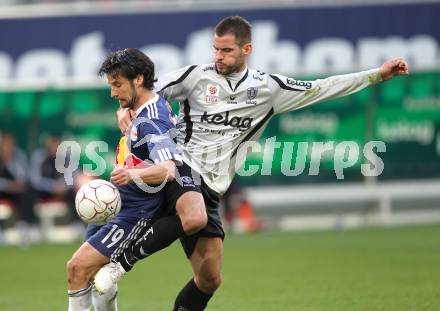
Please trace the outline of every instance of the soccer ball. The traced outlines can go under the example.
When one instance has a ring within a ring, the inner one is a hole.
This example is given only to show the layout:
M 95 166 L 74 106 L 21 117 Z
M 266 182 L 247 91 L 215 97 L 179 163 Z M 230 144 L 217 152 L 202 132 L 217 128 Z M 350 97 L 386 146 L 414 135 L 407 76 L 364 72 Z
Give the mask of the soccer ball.
M 83 221 L 89 224 L 102 225 L 112 220 L 119 213 L 121 206 L 121 198 L 118 189 L 108 181 L 99 179 L 95 179 L 83 184 L 76 194 L 75 203 L 76 211 Z

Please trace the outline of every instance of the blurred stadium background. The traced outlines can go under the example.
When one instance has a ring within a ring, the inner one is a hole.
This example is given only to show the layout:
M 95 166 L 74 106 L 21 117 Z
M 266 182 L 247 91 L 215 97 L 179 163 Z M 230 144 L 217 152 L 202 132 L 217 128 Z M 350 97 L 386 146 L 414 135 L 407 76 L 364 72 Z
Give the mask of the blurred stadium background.
M 81 145 L 80 170 L 86 165 L 105 179 L 113 167 L 114 149 L 120 136 L 115 120 L 116 102 L 110 98 L 105 81 L 96 77 L 97 69 L 109 51 L 127 47 L 141 48 L 155 61 L 159 75 L 188 64 L 211 62 L 212 29 L 221 18 L 228 15 L 242 15 L 253 23 L 254 52 L 249 65 L 267 72 L 279 73 L 301 79 L 312 79 L 378 67 L 388 58 L 403 57 L 409 61 L 411 75 L 371 87 L 357 94 L 298 111 L 274 117 L 260 141 L 264 147 L 267 138 L 275 137 L 280 146 L 274 150 L 271 174 L 261 173 L 264 159 L 273 155 L 263 152 L 250 154 L 245 166 L 257 165 L 259 173 L 249 177 L 237 177 L 229 205 L 228 223 L 232 232 L 272 230 L 252 236 L 232 235 L 226 245 L 225 277 L 229 279 L 212 306 L 213 310 L 439 310 L 440 302 L 431 277 L 440 271 L 434 264 L 439 256 L 438 239 L 440 215 L 440 1 L 316 0 L 280 1 L 239 0 L 233 1 L 184 0 L 151 1 L 69 1 L 1 0 L 0 8 L 0 133 L 13 133 L 19 147 L 30 161 L 34 150 L 43 146 L 48 136 L 60 135 L 62 140 L 75 140 Z M 53 307 L 41 305 L 37 310 L 59 310 L 64 304 L 64 264 L 81 240 L 81 230 L 69 215 L 68 205 L 42 201 L 34 206 L 36 221 L 31 227 L 27 238 L 23 236 L 17 211 L 7 200 L 0 200 L 0 260 L 5 277 L 0 296 L 0 310 L 36 310 L 15 296 L 15 291 L 33 292 L 36 284 L 28 285 L 26 261 L 31 255 L 43 270 L 58 267 L 45 284 L 58 294 Z M 318 175 L 309 175 L 311 151 L 297 151 L 299 142 L 334 142 L 334 146 L 343 141 L 353 141 L 360 145 L 360 156 L 344 173 L 344 179 L 338 179 L 335 170 L 335 150 L 323 153 Z M 361 149 L 368 141 L 384 141 L 387 152 L 376 152 L 385 165 L 379 177 L 364 177 L 360 166 L 367 162 Z M 252 285 L 239 300 L 235 295 L 242 290 L 236 279 L 252 280 L 254 271 L 264 271 L 268 297 L 255 298 Z M 281 170 L 282 157 L 286 142 L 294 142 L 292 171 L 297 157 L 307 157 L 304 172 L 295 177 Z M 181 253 L 174 247 L 150 265 L 177 266 L 172 278 L 188 272 Z M 186 277 L 178 280 L 174 289 L 154 290 L 151 310 L 163 310 L 173 294 Z M 139 310 L 133 276 L 131 291 L 122 292 L 126 310 Z M 109 150 L 95 148 L 85 153 L 90 141 L 105 141 Z M 106 169 L 99 172 L 95 152 L 106 159 Z M 294 271 L 291 279 L 274 271 L 272 266 Z M 303 287 L 297 273 L 306 281 L 325 294 L 320 295 L 310 286 Z M 242 255 L 254 259 L 249 266 L 239 265 Z M 51 300 L 50 292 L 39 289 L 38 295 Z M 329 230 L 321 232 L 289 232 L 308 229 Z M 14 245 L 36 244 L 23 251 Z M 146 274 L 156 276 L 148 265 L 143 265 Z M 355 294 L 347 296 L 344 290 L 355 287 Z M 16 271 L 24 277 L 18 278 L 7 271 Z M 267 247 L 274 255 L 260 253 Z M 39 283 L 46 276 L 38 274 Z M 54 263 L 44 267 L 53 257 Z M 406 281 L 414 286 L 403 287 Z M 286 286 L 279 287 L 278 279 Z

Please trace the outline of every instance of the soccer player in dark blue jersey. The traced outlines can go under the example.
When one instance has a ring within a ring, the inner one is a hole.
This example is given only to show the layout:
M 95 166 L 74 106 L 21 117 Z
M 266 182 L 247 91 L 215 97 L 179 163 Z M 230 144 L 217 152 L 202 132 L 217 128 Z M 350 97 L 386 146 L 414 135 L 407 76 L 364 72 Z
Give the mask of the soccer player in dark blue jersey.
M 150 225 L 159 215 L 163 197 L 162 189 L 166 182 L 174 179 L 175 163 L 182 160 L 170 133 L 175 127 L 175 120 L 168 102 L 153 91 L 154 75 L 154 65 L 148 57 L 137 49 L 126 49 L 112 53 L 102 64 L 99 74 L 105 75 L 111 88 L 111 96 L 117 99 L 122 107 L 130 108 L 136 113 L 130 129 L 121 139 L 117 148 L 115 168 L 111 175 L 111 180 L 118 188 L 121 195 L 122 207 L 116 218 L 103 226 L 89 225 L 86 236 L 86 240 L 67 263 L 68 281 L 69 311 L 90 310 L 92 299 L 95 310 L 117 310 L 116 297 L 117 291 L 116 286 L 109 292 L 104 295 L 97 295 L 92 289 L 91 282 L 98 269 L 112 259 L 118 257 L 131 242 L 141 238 L 140 233 L 145 234 L 144 228 Z

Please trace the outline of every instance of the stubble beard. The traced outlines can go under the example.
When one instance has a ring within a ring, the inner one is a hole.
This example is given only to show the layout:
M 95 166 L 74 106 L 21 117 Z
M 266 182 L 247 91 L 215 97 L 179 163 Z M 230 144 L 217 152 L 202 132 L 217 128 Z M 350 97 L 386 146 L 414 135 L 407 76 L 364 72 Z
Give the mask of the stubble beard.
M 222 75 L 227 76 L 233 73 L 239 73 L 242 68 L 244 64 L 244 57 L 240 57 L 234 64 L 228 66 L 224 64 L 224 69 L 220 71 L 216 63 L 216 67 L 217 71 L 218 72 Z
M 135 89 L 133 84 L 131 84 L 131 97 L 129 101 L 127 103 L 126 107 L 130 109 L 134 109 L 135 108 L 138 96 L 138 95 Z

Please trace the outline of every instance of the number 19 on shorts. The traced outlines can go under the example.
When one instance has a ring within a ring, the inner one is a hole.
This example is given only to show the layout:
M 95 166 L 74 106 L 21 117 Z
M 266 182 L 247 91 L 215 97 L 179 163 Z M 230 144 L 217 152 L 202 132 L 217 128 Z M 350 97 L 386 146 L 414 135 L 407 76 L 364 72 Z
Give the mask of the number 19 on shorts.
M 112 227 L 112 228 L 108 233 L 101 241 L 101 243 L 105 245 L 106 243 L 111 242 L 105 246 L 108 248 L 110 248 L 121 240 L 124 235 L 124 229 L 120 228 L 118 230 L 118 227 L 115 223 Z

